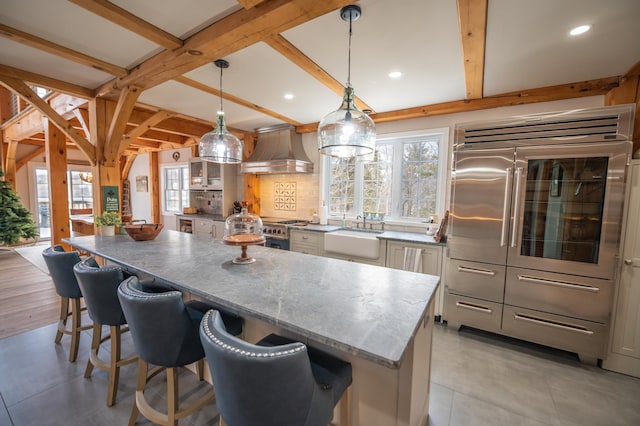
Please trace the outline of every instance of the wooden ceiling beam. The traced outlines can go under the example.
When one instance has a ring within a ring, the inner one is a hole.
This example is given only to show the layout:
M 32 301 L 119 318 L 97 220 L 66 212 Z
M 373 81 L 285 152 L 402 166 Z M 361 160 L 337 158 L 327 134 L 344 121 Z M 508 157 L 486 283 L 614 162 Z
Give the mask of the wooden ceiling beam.
M 317 64 L 305 55 L 295 46 L 278 33 L 264 40 L 265 43 L 292 62 L 304 71 L 337 94 L 342 98 L 345 86 L 329 74 Z M 361 110 L 367 109 L 373 111 L 373 108 L 364 102 L 363 100 L 356 96 L 355 101 L 357 107 Z
M 0 35 L 14 41 L 52 54 L 83 65 L 93 68 L 118 77 L 121 77 L 127 74 L 127 70 L 123 68 L 73 50 L 19 30 L 2 24 L 0 24 Z
M 466 99 L 481 99 L 483 95 L 484 69 L 485 53 L 488 0 L 457 0 L 458 13 L 465 73 L 466 91 Z
M 72 95 L 85 99 L 91 99 L 94 95 L 94 91 L 84 87 L 34 73 L 15 68 L 5 65 L 0 65 L 0 77 L 4 76 L 28 82 L 37 86 L 44 87 L 53 91 L 66 93 Z
M 552 101 L 600 95 L 604 95 L 614 88 L 619 86 L 620 76 L 586 81 L 506 93 L 474 100 L 461 100 L 397 110 L 381 113 L 372 114 L 371 118 L 377 123 L 387 122 L 472 111 L 509 106 Z M 296 132 L 301 133 L 317 132 L 318 122 L 296 127 Z
M 205 133 L 213 129 L 214 126 L 203 122 L 179 117 L 172 117 L 174 118 L 169 118 L 152 127 L 157 130 L 184 136 L 199 137 Z M 155 113 L 136 109 L 132 114 L 127 124 L 136 126 L 142 123 Z
M 120 162 L 122 165 L 121 176 L 121 180 L 125 181 L 124 180 L 128 179 L 129 173 L 137 155 L 138 154 L 134 153 L 125 156 L 126 160 Z
M 265 1 L 266 0 L 238 0 L 238 3 L 243 7 L 246 9 L 252 8 L 253 7 Z
M 46 148 L 43 146 L 38 148 L 32 152 L 26 155 L 16 162 L 15 166 L 17 171 L 22 167 L 35 158 L 40 155 L 44 155 Z
M 60 115 L 46 102 L 42 99 L 28 86 L 23 81 L 3 76 L 0 79 L 0 83 L 20 96 L 32 105 L 37 109 L 52 122 L 70 139 L 82 150 L 92 164 L 95 165 L 96 161 L 96 151 L 94 146 L 77 131 Z
M 126 143 L 124 137 L 126 126 L 130 116 L 134 109 L 136 102 L 142 91 L 139 87 L 132 85 L 121 91 L 108 131 L 106 144 L 104 150 L 104 165 L 109 166 L 113 165 L 124 148 L 123 147 Z
M 183 43 L 181 39 L 157 27 L 110 2 L 105 0 L 69 0 L 70 2 L 87 10 L 109 21 L 153 42 L 167 49 L 174 49 L 182 46 Z
M 126 86 L 134 84 L 146 89 L 156 86 L 219 58 L 224 57 L 271 36 L 282 32 L 351 3 L 353 0 L 269 0 L 261 3 L 249 9 L 241 9 L 219 20 L 187 39 L 182 47 L 172 50 L 165 50 L 132 69 L 128 75 L 116 78 L 97 89 L 95 94 L 99 97 L 112 97 Z

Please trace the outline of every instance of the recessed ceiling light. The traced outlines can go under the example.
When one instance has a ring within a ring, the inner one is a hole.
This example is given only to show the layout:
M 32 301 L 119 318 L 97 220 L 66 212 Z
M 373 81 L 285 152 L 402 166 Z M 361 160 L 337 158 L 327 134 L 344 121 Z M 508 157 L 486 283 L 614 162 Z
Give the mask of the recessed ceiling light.
M 572 36 L 576 36 L 585 33 L 590 30 L 591 26 L 589 25 L 581 25 L 570 30 L 569 34 Z
M 294 98 L 294 95 L 290 93 L 286 93 L 284 96 L 284 97 L 286 100 L 290 100 Z
M 388 74 L 388 75 L 390 78 L 395 79 L 400 78 L 402 76 L 402 72 L 398 71 L 393 71 Z

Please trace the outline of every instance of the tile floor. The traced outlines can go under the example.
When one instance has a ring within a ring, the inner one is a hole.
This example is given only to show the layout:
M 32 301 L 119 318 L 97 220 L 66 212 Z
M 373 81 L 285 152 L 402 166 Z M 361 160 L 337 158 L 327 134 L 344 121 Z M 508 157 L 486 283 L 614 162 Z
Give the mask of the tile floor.
M 640 380 L 594 367 L 581 365 L 572 355 L 472 330 L 454 331 L 439 325 L 435 328 L 430 409 L 430 426 L 490 425 L 521 426 L 545 425 L 578 426 L 640 425 Z M 123 367 L 116 405 L 110 408 L 105 406 L 107 374 L 95 369 L 91 380 L 83 378 L 90 340 L 90 331 L 84 332 L 77 363 L 71 365 L 67 360 L 69 339 L 65 336 L 61 345 L 53 344 L 56 326 L 52 325 L 0 340 L 0 425 L 126 425 L 128 420 L 135 383 L 136 364 Z M 197 398 L 209 385 L 195 381 L 193 373 L 185 372 L 181 377 L 181 392 L 188 394 L 188 398 Z M 213 405 L 179 423 L 183 425 L 217 424 L 217 408 Z M 161 387 L 159 379 L 149 393 L 154 403 L 163 403 L 158 391 Z M 124 338 L 124 354 L 132 348 L 130 338 Z M 149 424 L 140 417 L 139 424 Z

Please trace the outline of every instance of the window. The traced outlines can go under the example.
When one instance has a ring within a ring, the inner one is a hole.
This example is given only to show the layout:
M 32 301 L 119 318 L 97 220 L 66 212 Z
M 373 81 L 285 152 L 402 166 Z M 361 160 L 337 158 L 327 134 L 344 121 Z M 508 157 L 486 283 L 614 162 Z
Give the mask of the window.
M 69 205 L 70 209 L 88 209 L 93 208 L 93 203 L 92 184 L 86 177 L 82 178 L 87 174 L 82 172 L 73 170 L 68 172 L 70 177 L 69 180 L 70 183 L 69 188 Z
M 181 166 L 167 167 L 162 169 L 163 178 L 164 210 L 165 212 L 174 213 L 181 213 L 183 208 L 189 206 L 189 176 L 188 165 Z
M 383 213 L 387 218 L 408 219 L 421 219 L 438 212 L 440 207 L 440 183 L 444 181 L 444 157 L 448 135 L 448 128 L 416 134 L 405 134 L 380 137 L 377 143 L 376 151 L 372 158 L 364 159 L 341 159 L 327 156 L 325 163 L 328 194 L 325 194 L 331 215 L 357 216 L 367 213 Z

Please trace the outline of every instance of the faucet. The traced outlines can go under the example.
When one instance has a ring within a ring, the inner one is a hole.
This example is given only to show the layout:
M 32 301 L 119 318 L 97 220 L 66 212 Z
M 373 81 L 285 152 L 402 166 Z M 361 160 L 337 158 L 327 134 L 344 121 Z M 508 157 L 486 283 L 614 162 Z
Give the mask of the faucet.
M 363 229 L 366 229 L 366 217 L 359 215 L 356 218 L 356 226 L 359 230 L 360 221 L 359 223 L 359 220 L 362 219 L 363 225 Z

